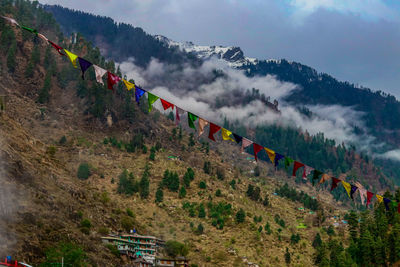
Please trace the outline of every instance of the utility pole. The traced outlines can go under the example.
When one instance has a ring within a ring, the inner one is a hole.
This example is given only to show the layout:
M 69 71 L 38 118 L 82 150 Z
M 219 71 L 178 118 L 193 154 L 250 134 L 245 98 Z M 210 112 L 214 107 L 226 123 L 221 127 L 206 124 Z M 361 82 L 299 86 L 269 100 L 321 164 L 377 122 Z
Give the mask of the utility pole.
M 62 260 L 61 265 L 63 267 L 64 265 L 64 258 L 62 256 Z

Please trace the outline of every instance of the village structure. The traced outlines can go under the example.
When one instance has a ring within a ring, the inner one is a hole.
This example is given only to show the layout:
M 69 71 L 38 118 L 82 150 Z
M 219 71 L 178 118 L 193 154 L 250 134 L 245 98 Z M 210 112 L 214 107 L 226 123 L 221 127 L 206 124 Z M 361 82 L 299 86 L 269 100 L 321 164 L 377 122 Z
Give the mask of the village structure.
M 112 234 L 101 238 L 104 244 L 111 244 L 116 246 L 122 256 L 126 257 L 126 259 L 131 260 L 131 264 L 126 266 L 143 267 L 151 267 L 155 266 L 164 267 L 184 267 L 189 266 L 189 261 L 183 257 L 178 257 L 173 259 L 163 256 L 163 251 L 165 244 L 164 240 L 151 236 L 140 235 L 132 231 L 128 234 Z

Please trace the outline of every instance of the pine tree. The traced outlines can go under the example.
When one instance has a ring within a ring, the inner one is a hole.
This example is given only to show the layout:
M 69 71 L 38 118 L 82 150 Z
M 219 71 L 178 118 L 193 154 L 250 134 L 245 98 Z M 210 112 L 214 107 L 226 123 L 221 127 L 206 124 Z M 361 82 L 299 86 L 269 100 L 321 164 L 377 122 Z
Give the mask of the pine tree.
M 182 186 L 179 192 L 179 198 L 184 198 L 186 195 L 186 190 L 184 186 Z
M 317 233 L 312 244 L 313 247 L 316 248 L 320 247 L 322 243 L 322 241 L 321 237 L 319 233 Z
M 265 206 L 269 206 L 270 205 L 269 200 L 269 196 L 270 195 L 266 194 L 263 201 L 263 205 Z
M 162 187 L 158 187 L 158 188 L 156 192 L 156 197 L 155 202 L 158 203 L 162 202 L 163 200 L 163 192 Z
M 142 199 L 144 199 L 148 198 L 149 194 L 149 175 L 148 170 L 145 170 L 140 181 L 140 195 Z
M 7 66 L 10 72 L 13 73 L 15 71 L 16 65 L 16 61 L 15 57 L 16 51 L 16 45 L 15 41 L 14 41 L 9 49 L 7 57 Z
M 286 248 L 285 259 L 286 264 L 290 264 L 291 260 L 291 256 L 288 248 Z
M 199 218 L 205 218 L 206 214 L 205 209 L 203 204 L 200 204 L 198 212 L 199 212 L 198 215 Z
M 49 100 L 50 96 L 49 92 L 51 85 L 51 77 L 47 72 L 43 87 L 42 88 L 39 93 L 38 102 L 42 104 L 47 103 Z

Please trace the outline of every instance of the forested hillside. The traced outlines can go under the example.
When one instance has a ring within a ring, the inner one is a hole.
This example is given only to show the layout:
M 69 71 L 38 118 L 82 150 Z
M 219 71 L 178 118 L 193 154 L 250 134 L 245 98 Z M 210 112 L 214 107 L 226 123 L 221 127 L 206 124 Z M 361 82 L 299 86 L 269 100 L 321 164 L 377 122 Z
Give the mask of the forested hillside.
M 330 182 L 315 186 L 300 177 L 291 178 L 292 165 L 286 169 L 282 163 L 276 171 L 264 153 L 259 156 L 267 162 L 260 161 L 255 165 L 250 155 L 238 153 L 240 148 L 229 141 L 219 140 L 211 145 L 206 137 L 196 139 L 196 132 L 175 125 L 170 118 L 155 110 L 149 112 L 145 96 L 137 106 L 132 91 L 126 91 L 122 84 L 113 92 L 96 81 L 93 69 L 88 70 L 83 81 L 80 71 L 37 36 L 0 20 L 0 94 L 7 96 L 6 110 L 0 114 L 0 180 L 2 187 L 0 214 L 0 254 L 11 254 L 28 262 L 43 266 L 50 266 L 64 257 L 64 263 L 76 266 L 119 266 L 126 264 L 113 247 L 102 245 L 100 237 L 111 232 L 126 232 L 133 228 L 144 234 L 155 235 L 182 247 L 181 252 L 167 256 L 187 256 L 192 266 L 248 266 L 250 261 L 261 266 L 307 265 L 330 266 L 361 266 L 372 265 L 385 266 L 400 261 L 400 216 L 391 202 L 386 211 L 384 204 L 373 201 L 374 211 L 352 212 L 346 215 L 348 207 L 364 209 L 356 192 L 356 203 L 350 200 L 342 186 L 335 188 L 333 197 L 329 194 Z M 358 181 L 375 192 L 390 188 L 396 193 L 385 192 L 384 197 L 400 201 L 400 194 L 368 157 L 325 138 L 322 134 L 311 136 L 294 129 L 275 126 L 261 126 L 255 129 L 248 129 L 225 122 L 224 126 L 271 148 L 333 175 L 347 174 L 346 182 Z M 0 2 L 0 15 L 7 15 L 28 26 L 34 26 L 64 47 L 100 66 L 123 76 L 112 61 L 106 61 L 101 52 L 82 36 L 74 43 L 64 39 L 55 20 L 35 3 L 9 0 Z M 10 208 L 4 211 L 5 202 Z
M 43 8 L 53 14 L 57 21 L 61 26 L 64 33 L 68 35 L 78 32 L 84 36 L 86 40 L 90 41 L 97 46 L 101 48 L 103 55 L 116 61 L 124 61 L 131 57 L 135 58 L 135 63 L 139 66 L 144 66 L 149 62 L 152 57 L 164 62 L 176 64 L 181 64 L 185 62 L 195 62 L 195 58 L 181 52 L 177 49 L 171 49 L 166 47 L 152 36 L 148 34 L 138 27 L 123 23 L 118 24 L 110 18 L 92 15 L 79 11 L 75 11 L 58 6 L 50 6 L 48 5 Z

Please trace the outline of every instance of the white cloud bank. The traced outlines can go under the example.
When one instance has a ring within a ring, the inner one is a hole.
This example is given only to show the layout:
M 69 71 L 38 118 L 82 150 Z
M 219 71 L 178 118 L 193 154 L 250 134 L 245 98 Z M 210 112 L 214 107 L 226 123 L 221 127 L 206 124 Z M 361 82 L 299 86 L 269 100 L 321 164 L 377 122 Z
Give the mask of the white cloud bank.
M 216 123 L 222 123 L 225 117 L 231 122 L 239 121 L 246 126 L 252 127 L 265 124 L 276 124 L 298 128 L 313 135 L 322 132 L 326 137 L 334 140 L 338 143 L 355 144 L 362 149 L 368 150 L 375 139 L 374 137 L 366 134 L 361 138 L 354 133 L 354 126 L 366 131 L 362 118 L 363 113 L 352 108 L 338 105 L 304 105 L 314 114 L 310 117 L 306 116 L 297 109 L 284 101 L 285 97 L 289 95 L 295 90 L 300 90 L 299 86 L 288 82 L 281 82 L 272 75 L 251 77 L 246 76 L 243 71 L 230 68 L 225 62 L 215 59 L 208 60 L 197 68 L 190 66 L 178 67 L 174 65 L 166 65 L 153 59 L 146 70 L 134 65 L 134 59 L 118 64 L 128 78 L 134 78 L 135 82 L 158 96 L 202 117 Z M 271 102 L 276 98 L 279 102 L 279 107 L 281 114 L 276 113 L 267 108 L 261 100 L 254 100 L 244 105 L 242 103 L 246 90 L 253 88 L 259 89 L 259 93 L 271 98 Z M 223 76 L 216 78 L 212 75 L 215 70 L 222 70 Z M 160 102 L 155 107 L 161 108 Z

